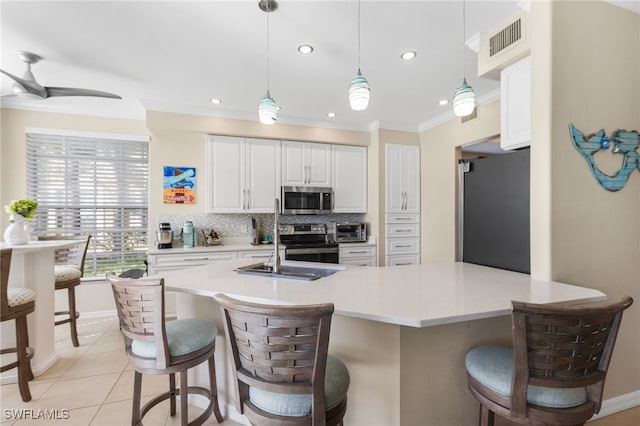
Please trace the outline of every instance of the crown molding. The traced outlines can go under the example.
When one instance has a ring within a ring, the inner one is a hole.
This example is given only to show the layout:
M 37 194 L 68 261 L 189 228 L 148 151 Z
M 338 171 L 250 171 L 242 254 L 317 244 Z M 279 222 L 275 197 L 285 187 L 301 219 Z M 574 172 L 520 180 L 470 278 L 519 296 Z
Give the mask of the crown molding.
M 146 116 L 146 112 L 139 102 L 135 100 L 95 99 L 91 98 L 87 99 L 78 98 L 61 102 L 55 100 L 43 99 L 22 99 L 21 96 L 7 96 L 1 99 L 0 104 L 0 108 L 25 110 L 43 112 L 104 117 L 137 120 L 144 120 Z
M 418 132 L 421 133 L 428 130 L 438 126 L 453 119 L 458 118 L 454 115 L 452 107 L 447 112 L 435 117 L 420 124 L 418 128 Z M 486 105 L 494 102 L 500 100 L 500 89 L 496 89 L 477 98 L 476 104 L 479 106 Z

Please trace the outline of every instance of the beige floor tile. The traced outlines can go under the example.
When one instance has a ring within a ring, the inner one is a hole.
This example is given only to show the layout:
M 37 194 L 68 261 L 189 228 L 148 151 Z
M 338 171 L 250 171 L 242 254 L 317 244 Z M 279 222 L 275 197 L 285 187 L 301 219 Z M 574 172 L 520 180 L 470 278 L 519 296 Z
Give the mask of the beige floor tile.
M 49 415 L 51 419 L 42 418 L 23 419 L 13 424 L 16 426 L 47 426 L 52 425 L 75 426 L 88 426 L 93 419 L 101 406 L 95 404 L 95 406 L 69 410 L 65 412 L 60 410 L 56 411 L 40 412 L 34 410 L 34 415 L 40 415 L 44 416 Z
M 1 385 L 0 389 L 0 400 L 2 409 L 17 409 L 30 407 L 33 403 L 44 395 L 54 383 L 54 381 L 39 382 L 34 380 L 29 382 L 29 387 L 32 398 L 32 400 L 27 402 L 22 401 L 22 400 L 17 383 Z
M 54 383 L 43 396 L 34 402 L 32 408 L 67 409 L 73 409 L 93 406 L 102 404 L 119 377 L 119 373 L 114 373 L 66 380 L 60 380 Z
M 104 426 L 127 425 L 131 423 L 132 400 L 127 400 L 103 404 L 93 420 L 90 424 L 92 426 Z M 164 425 L 169 414 L 169 403 L 165 401 L 167 403 L 162 403 L 155 407 L 143 418 L 144 424 L 152 426 Z M 150 400 L 150 398 L 142 398 L 142 405 Z
M 86 352 L 88 354 L 110 352 L 117 352 L 119 351 L 124 353 L 124 341 L 122 336 L 118 334 L 105 334 L 100 337 Z
M 38 376 L 33 380 L 36 382 L 57 380 L 65 373 L 80 359 L 81 355 L 66 355 L 61 357 L 55 364 L 48 368 L 45 372 Z
M 73 366 L 73 368 L 64 373 L 59 380 L 66 380 L 74 378 L 92 376 L 109 373 L 120 373 L 124 370 L 128 363 L 126 355 L 122 352 L 106 352 L 108 353 L 87 354 L 81 357 Z
M 613 415 L 601 418 L 588 423 L 591 426 L 636 426 L 640 425 L 640 406 L 636 406 L 636 407 L 616 413 Z
M 105 400 L 107 403 L 129 399 L 131 399 L 133 394 L 134 372 L 133 370 L 125 370 L 122 374 Z M 148 374 L 143 376 L 142 383 L 142 396 L 158 395 L 169 390 L 169 375 L 154 375 Z M 179 380 L 176 380 L 176 386 L 179 386 Z

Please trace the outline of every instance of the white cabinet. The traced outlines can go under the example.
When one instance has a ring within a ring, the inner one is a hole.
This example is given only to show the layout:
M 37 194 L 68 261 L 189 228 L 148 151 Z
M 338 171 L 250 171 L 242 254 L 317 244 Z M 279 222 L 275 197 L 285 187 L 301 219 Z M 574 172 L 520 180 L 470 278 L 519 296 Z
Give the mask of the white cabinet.
M 331 144 L 308 143 L 292 141 L 282 141 L 282 185 L 287 186 L 331 186 Z
M 339 264 L 345 264 L 363 266 L 377 266 L 377 253 L 376 246 L 371 244 L 349 243 L 339 245 Z
M 280 178 L 280 142 L 271 140 L 218 136 L 211 136 L 207 143 L 208 211 L 216 213 L 268 213 L 273 212 L 275 198 L 279 198 Z
M 523 59 L 507 67 L 501 71 L 501 148 L 504 150 L 510 150 L 523 147 L 530 145 L 531 137 L 531 64 L 530 56 Z
M 332 145 L 332 185 L 334 193 L 334 200 L 333 213 L 366 213 L 367 209 L 367 147 L 339 145 Z
M 419 213 L 420 209 L 420 151 L 418 146 L 391 144 L 387 143 L 385 146 L 385 159 L 386 213 Z
M 418 146 L 390 144 L 385 144 L 385 179 L 386 189 L 385 242 L 385 264 L 389 266 L 398 265 L 416 264 L 420 263 L 420 152 Z
M 237 252 L 231 251 L 229 252 L 207 252 L 185 253 L 157 254 L 149 254 L 148 258 L 149 274 L 151 275 L 166 271 L 183 269 L 198 266 L 205 265 L 216 261 L 237 259 Z

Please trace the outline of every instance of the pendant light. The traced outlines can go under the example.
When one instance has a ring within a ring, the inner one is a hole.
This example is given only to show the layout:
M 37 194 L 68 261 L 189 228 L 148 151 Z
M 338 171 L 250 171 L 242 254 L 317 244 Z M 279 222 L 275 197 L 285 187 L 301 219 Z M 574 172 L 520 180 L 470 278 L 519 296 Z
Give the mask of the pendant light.
M 368 105 L 370 97 L 370 88 L 367 79 L 361 74 L 360 65 L 360 0 L 358 0 L 358 70 L 357 74 L 350 84 L 348 94 L 351 108 L 356 111 L 365 110 Z
M 258 111 L 259 115 L 259 119 L 262 124 L 271 125 L 276 122 L 278 108 L 275 100 L 271 97 L 269 89 L 269 15 L 272 10 L 275 10 L 276 5 L 274 0 L 263 0 L 259 3 L 259 7 L 267 13 L 267 73 L 267 92 L 260 102 Z
M 466 13 L 465 1 L 463 0 L 463 44 L 462 42 L 463 50 L 463 83 L 455 92 L 453 100 L 453 106 L 454 114 L 459 117 L 469 116 L 475 110 L 476 98 L 472 87 L 468 85 L 464 76 L 466 69 L 466 52 L 465 48 L 466 36 Z

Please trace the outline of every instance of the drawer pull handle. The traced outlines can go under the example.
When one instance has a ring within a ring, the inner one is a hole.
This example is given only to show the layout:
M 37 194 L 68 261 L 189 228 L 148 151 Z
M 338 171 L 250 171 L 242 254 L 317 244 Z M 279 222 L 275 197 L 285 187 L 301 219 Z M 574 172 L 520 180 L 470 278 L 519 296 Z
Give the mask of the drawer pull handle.
M 398 217 L 400 218 L 396 218 L 394 219 L 398 221 L 405 220 L 412 220 L 412 218 L 408 217 Z
M 351 254 L 365 254 L 368 252 L 365 250 L 361 250 L 359 251 L 349 251 L 346 253 Z
M 409 262 L 407 263 L 396 263 L 396 266 L 410 265 L 413 264 Z
M 182 259 L 186 262 L 199 261 L 207 260 L 211 260 L 207 257 L 203 258 L 198 258 L 186 259 Z
M 406 229 L 399 229 L 394 231 L 397 233 L 402 232 L 412 232 L 412 230 Z
M 409 248 L 412 246 L 410 245 L 396 245 L 396 248 Z

